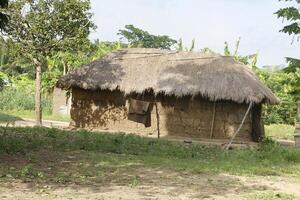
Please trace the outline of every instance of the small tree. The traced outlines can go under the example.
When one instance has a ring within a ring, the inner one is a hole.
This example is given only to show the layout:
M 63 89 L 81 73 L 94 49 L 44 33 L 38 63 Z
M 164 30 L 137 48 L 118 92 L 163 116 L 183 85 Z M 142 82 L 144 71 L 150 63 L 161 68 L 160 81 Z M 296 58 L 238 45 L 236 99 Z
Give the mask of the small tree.
M 282 31 L 280 32 L 286 33 L 295 37 L 299 40 L 300 36 L 300 12 L 299 8 L 293 7 L 295 6 L 292 6 L 288 7 L 282 8 L 275 12 L 278 18 L 283 18 L 281 19 L 286 20 L 290 23 L 282 28 L 284 29 L 279 30 Z M 293 2 L 294 1 L 298 3 L 300 6 L 300 0 L 283 0 Z M 281 1 L 283 1 L 282 0 L 278 0 Z
M 291 7 L 287 7 L 279 9 L 275 14 L 276 14 L 278 18 L 282 18 L 284 20 L 288 21 L 288 24 L 281 29 L 280 31 L 284 33 L 286 33 L 293 36 L 293 42 L 296 36 L 297 41 L 299 41 L 300 37 L 300 11 L 299 7 L 297 8 L 294 6 L 289 6 Z M 294 93 L 299 100 L 300 94 L 300 79 L 299 75 L 300 71 L 300 59 L 298 58 L 292 58 L 288 57 L 286 62 L 290 63 L 288 67 L 284 69 L 285 72 L 290 73 L 295 73 L 295 75 L 298 75 L 297 80 L 293 86 L 292 84 L 293 90 L 294 88 Z M 283 0 L 286 1 L 294 2 L 298 3 L 298 6 L 300 6 L 300 0 Z
M 120 35 L 128 41 L 131 47 L 137 47 L 152 48 L 171 49 L 172 46 L 177 43 L 177 41 L 165 35 L 153 35 L 148 32 L 141 29 L 137 28 L 132 25 L 126 25 L 124 30 L 120 29 L 118 35 Z
M 36 125 L 41 125 L 42 116 L 41 99 L 41 83 L 42 73 L 47 67 L 46 58 L 56 52 L 76 51 L 88 41 L 88 36 L 90 32 L 95 26 L 91 20 L 92 14 L 89 12 L 90 8 L 90 4 L 89 0 L 37 0 L 33 1 L 23 0 L 13 0 L 8 7 L 8 13 L 11 18 L 1 34 L 9 38 L 16 43 L 16 46 L 21 56 L 25 58 L 35 66 L 36 77 L 35 86 L 35 101 Z

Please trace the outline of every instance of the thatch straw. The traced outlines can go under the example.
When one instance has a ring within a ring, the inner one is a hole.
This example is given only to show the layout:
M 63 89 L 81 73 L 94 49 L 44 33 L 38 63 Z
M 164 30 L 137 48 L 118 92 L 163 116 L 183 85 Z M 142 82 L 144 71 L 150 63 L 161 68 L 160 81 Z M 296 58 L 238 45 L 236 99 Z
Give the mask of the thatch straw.
M 73 87 L 91 90 L 104 89 L 108 89 L 113 90 L 118 89 L 122 91 L 126 94 L 133 92 L 141 93 L 147 89 L 152 89 L 155 94 L 162 93 L 179 96 L 190 95 L 201 95 L 212 100 L 231 100 L 240 103 L 244 102 L 265 103 L 275 104 L 279 102 L 270 89 L 263 84 L 248 67 L 236 61 L 231 57 L 213 55 L 209 55 L 201 53 L 168 51 L 156 49 L 131 48 L 118 50 L 109 54 L 102 59 L 96 60 L 89 64 L 64 76 L 58 81 L 57 86 L 61 88 L 68 89 Z

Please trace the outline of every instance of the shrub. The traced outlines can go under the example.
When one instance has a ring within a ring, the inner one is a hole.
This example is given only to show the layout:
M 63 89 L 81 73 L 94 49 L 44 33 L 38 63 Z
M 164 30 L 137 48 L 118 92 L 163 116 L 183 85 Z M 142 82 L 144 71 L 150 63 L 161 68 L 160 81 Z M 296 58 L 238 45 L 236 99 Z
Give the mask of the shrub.
M 34 98 L 34 94 L 31 90 L 23 88 L 18 88 L 10 86 L 11 87 L 5 87 L 0 93 L 0 110 L 8 111 L 12 110 L 16 110 L 20 111 L 24 110 L 25 111 L 29 111 L 34 110 L 35 103 Z M 42 103 L 43 111 L 49 115 L 52 111 L 52 105 L 51 101 L 47 98 L 42 98 Z
M 274 93 L 280 100 L 280 104 L 275 106 L 273 105 L 265 105 L 263 111 L 263 116 L 265 124 L 270 124 L 274 123 L 279 124 L 294 124 L 297 114 L 297 102 L 299 95 L 296 90 L 295 86 L 297 86 L 300 78 L 300 73 L 297 72 L 293 73 L 285 73 L 281 71 L 270 72 L 262 70 L 256 69 L 256 73 L 260 78 Z

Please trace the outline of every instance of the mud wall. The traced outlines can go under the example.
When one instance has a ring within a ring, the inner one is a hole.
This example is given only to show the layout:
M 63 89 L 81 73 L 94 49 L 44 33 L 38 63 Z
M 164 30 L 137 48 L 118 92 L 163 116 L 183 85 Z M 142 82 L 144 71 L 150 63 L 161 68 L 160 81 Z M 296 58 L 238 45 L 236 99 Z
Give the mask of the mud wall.
M 67 99 L 67 92 L 61 89 L 55 87 L 53 91 L 53 108 L 52 113 L 56 115 L 69 115 L 70 113 L 71 102 L 70 102 L 68 97 Z
M 98 90 L 100 91 L 89 91 L 78 89 L 73 89 L 72 94 L 72 107 L 71 111 L 72 125 L 76 127 L 118 131 L 134 133 L 141 135 L 153 135 L 157 134 L 156 117 L 155 108 L 151 112 L 151 127 L 146 128 L 141 124 L 127 120 L 127 114 L 129 106 L 128 102 L 128 98 L 125 98 L 122 92 L 118 91 Z M 177 98 L 170 96 L 161 96 L 156 97 L 160 119 L 160 124 L 161 136 L 180 136 L 194 138 L 210 138 L 210 134 L 213 115 L 213 111 L 214 103 L 201 98 L 194 98 L 192 101 L 190 97 Z M 215 121 L 214 125 L 213 138 L 218 139 L 230 138 L 238 127 L 247 109 L 248 105 L 244 104 L 239 104 L 227 101 L 216 102 L 215 109 Z M 250 114 L 246 120 L 242 128 L 236 138 L 238 140 L 251 141 L 252 122 Z M 137 98 L 152 101 L 154 101 L 154 97 L 150 95 L 139 96 L 131 95 Z

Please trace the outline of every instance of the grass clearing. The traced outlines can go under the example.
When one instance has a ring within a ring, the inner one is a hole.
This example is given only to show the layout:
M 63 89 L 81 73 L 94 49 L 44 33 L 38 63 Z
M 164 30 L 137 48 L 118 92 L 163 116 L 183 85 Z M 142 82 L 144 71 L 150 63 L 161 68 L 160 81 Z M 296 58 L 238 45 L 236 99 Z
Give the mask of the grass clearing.
M 241 181 L 238 177 L 212 172 L 191 171 L 190 169 L 173 167 L 176 160 L 164 158 L 165 163 L 158 163 L 158 159 L 152 156 L 141 156 L 99 152 L 82 150 L 61 152 L 57 151 L 40 150 L 22 154 L 16 154 L 12 155 L 0 154 L 0 195 L 16 194 L 9 199 L 43 199 L 47 196 L 47 199 L 82 199 L 142 199 L 146 197 L 153 197 L 153 199 L 202 199 L 211 197 L 213 199 L 297 199 L 295 195 L 286 191 L 274 191 L 271 184 L 267 185 L 261 184 L 262 180 L 270 179 L 268 175 L 261 178 L 255 177 Z M 298 191 L 300 182 L 294 185 Z M 188 162 L 178 158 L 177 162 Z M 277 178 L 272 182 L 278 182 Z M 174 162 L 167 162 L 167 160 L 171 160 Z M 285 181 L 281 183 L 285 186 Z M 23 190 L 19 188 L 27 188 Z
M 265 125 L 265 132 L 266 136 L 270 137 L 274 139 L 279 139 L 294 140 L 294 134 L 295 126 L 291 125 L 281 124 L 273 124 L 269 125 Z

